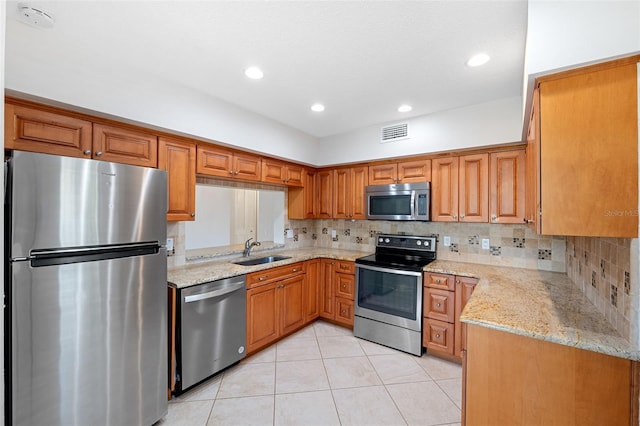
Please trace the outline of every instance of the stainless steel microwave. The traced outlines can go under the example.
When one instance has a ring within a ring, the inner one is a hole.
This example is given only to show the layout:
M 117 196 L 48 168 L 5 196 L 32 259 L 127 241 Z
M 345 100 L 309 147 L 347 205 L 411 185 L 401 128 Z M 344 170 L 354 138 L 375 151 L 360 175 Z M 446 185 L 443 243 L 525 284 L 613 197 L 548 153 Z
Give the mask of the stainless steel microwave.
M 419 183 L 379 185 L 371 185 L 366 187 L 367 219 L 382 220 L 430 221 L 430 182 L 421 182 Z

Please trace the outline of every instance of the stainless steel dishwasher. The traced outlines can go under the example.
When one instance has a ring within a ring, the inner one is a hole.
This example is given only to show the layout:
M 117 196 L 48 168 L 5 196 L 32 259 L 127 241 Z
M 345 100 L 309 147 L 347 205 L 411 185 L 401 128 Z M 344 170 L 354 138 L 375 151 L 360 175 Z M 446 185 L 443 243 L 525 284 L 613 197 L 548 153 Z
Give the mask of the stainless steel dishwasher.
M 180 289 L 178 312 L 178 325 L 176 359 L 177 363 L 176 392 L 180 393 L 192 386 L 227 367 L 241 360 L 245 355 L 246 333 L 246 276 L 239 276 Z

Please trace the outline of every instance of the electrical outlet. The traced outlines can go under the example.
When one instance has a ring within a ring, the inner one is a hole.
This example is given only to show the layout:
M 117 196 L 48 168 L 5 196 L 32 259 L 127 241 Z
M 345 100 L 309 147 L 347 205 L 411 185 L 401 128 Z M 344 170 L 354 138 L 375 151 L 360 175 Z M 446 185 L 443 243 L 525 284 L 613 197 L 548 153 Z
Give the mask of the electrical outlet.
M 286 232 L 286 237 L 288 238 L 292 238 L 294 237 L 294 233 L 292 229 L 287 229 Z
M 166 250 L 168 255 L 172 255 L 175 254 L 174 247 L 174 239 L 172 238 L 167 238 L 166 241 Z
M 444 246 L 449 247 L 451 244 L 451 237 L 449 236 L 444 236 Z
M 482 249 L 485 250 L 489 250 L 490 248 L 490 240 L 488 239 L 482 239 Z
M 332 229 L 331 232 L 331 237 L 335 239 L 337 236 L 337 231 Z

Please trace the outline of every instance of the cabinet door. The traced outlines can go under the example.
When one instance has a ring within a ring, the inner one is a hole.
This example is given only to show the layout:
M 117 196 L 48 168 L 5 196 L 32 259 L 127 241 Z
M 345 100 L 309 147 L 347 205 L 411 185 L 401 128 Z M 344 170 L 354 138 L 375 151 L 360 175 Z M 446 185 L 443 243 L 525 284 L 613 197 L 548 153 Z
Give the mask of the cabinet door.
M 285 174 L 285 167 L 284 163 L 273 160 L 267 159 L 263 159 L 261 167 L 262 181 L 281 185 L 284 184 L 286 179 Z
M 286 172 L 285 183 L 289 186 L 293 186 L 300 187 L 304 186 L 304 176 L 305 170 L 303 167 L 291 164 L 286 166 Z
M 321 259 L 321 273 L 320 292 L 321 296 L 320 309 L 320 317 L 328 319 L 334 319 L 334 287 L 333 283 L 334 279 L 334 261 L 330 259 Z
M 431 181 L 432 174 L 431 169 L 431 160 L 422 160 L 418 161 L 413 161 L 401 162 L 397 164 L 398 176 L 398 181 L 402 183 L 424 182 Z
M 461 323 L 459 319 L 462 312 L 473 292 L 478 281 L 477 279 L 473 278 L 456 276 L 455 299 L 455 330 L 454 334 L 455 338 L 454 355 L 457 356 L 461 356 L 461 352 L 466 346 L 466 329 L 465 324 Z
M 235 153 L 233 159 L 233 165 L 234 177 L 245 180 L 254 181 L 261 181 L 261 158 L 252 155 L 240 153 Z
M 459 222 L 488 222 L 488 177 L 489 159 L 488 154 L 478 154 L 459 157 L 459 192 L 458 196 L 459 218 Z
M 332 184 L 333 171 L 329 170 L 321 170 L 316 175 L 316 188 L 318 204 L 318 218 L 331 218 L 333 214 L 332 201 L 333 182 Z
M 232 162 L 233 156 L 231 152 L 226 150 L 207 145 L 197 145 L 197 165 L 196 170 L 198 174 L 202 174 L 223 177 L 229 177 L 233 175 L 232 166 L 233 166 Z
M 569 235 L 578 236 L 635 238 L 638 234 L 638 78 L 637 63 L 591 71 L 540 82 L 541 202 L 542 235 Z
M 525 150 L 518 150 L 516 151 L 510 151 L 494 153 L 490 154 L 490 221 L 493 223 L 524 223 L 525 193 Z
M 251 353 L 262 347 L 267 345 L 279 337 L 279 325 L 278 283 L 274 283 L 247 290 L 247 352 Z
M 158 164 L 158 140 L 157 136 L 152 134 L 103 124 L 93 124 L 93 158 L 100 160 L 156 168 Z
M 317 318 L 320 314 L 320 286 L 321 278 L 320 259 L 315 259 L 307 261 L 306 270 L 306 283 L 305 290 L 306 288 L 305 298 L 306 302 L 305 313 L 305 322 L 307 323 Z
M 305 318 L 305 305 L 304 293 L 305 275 L 299 275 L 279 282 L 278 289 L 279 289 L 281 304 L 281 336 L 290 332 L 303 326 Z
M 348 204 L 350 203 L 349 196 L 349 192 L 348 188 L 350 183 L 350 169 L 338 169 L 333 171 L 333 218 L 349 218 L 349 208 Z
M 379 165 L 369 166 L 368 171 L 369 176 L 368 180 L 370 185 L 374 185 L 391 184 L 396 183 L 398 179 L 398 172 L 396 163 L 391 163 L 387 164 L 383 164 Z
M 305 218 L 316 218 L 318 215 L 318 200 L 316 194 L 315 185 L 316 185 L 315 181 L 316 173 L 308 170 L 304 172 L 304 214 Z
M 368 167 L 356 167 L 351 169 L 351 175 L 350 194 L 349 199 L 351 204 L 350 213 L 350 219 L 366 219 L 366 211 L 365 190 L 368 183 Z
M 458 157 L 449 157 L 432 160 L 432 186 L 431 191 L 432 217 L 432 221 L 453 222 L 458 221 Z
M 168 206 L 167 221 L 188 221 L 195 220 L 196 152 L 196 145 L 193 143 L 160 137 L 159 142 L 158 168 L 167 171 L 168 175 L 167 190 L 168 188 Z
M 5 103 L 5 149 L 10 149 L 84 158 L 91 158 L 92 138 L 92 123 L 87 121 L 54 113 L 26 107 Z
M 450 355 L 454 355 L 454 324 L 427 318 L 424 321 L 423 340 L 423 344 L 428 350 L 432 350 L 436 352 L 445 353 Z
M 348 326 L 353 326 L 354 322 L 354 299 L 347 299 L 340 297 L 335 297 L 335 321 Z

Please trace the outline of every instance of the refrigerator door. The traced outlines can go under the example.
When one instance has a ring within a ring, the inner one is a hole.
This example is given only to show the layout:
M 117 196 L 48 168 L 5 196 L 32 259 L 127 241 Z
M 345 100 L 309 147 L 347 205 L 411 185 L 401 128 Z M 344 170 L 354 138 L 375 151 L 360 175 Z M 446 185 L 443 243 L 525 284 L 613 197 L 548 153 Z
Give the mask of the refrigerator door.
M 167 413 L 167 330 L 166 251 L 162 248 L 155 254 L 76 263 L 33 267 L 29 261 L 11 263 L 12 283 L 11 287 L 12 323 L 11 350 L 12 416 L 14 425 L 151 425 Z
M 106 162 L 26 152 L 15 151 L 9 164 L 11 184 L 10 202 L 11 212 L 11 258 L 27 257 L 31 249 L 48 249 L 62 247 L 85 247 L 140 242 L 157 242 L 164 244 L 166 237 L 166 214 L 167 208 L 166 171 Z

